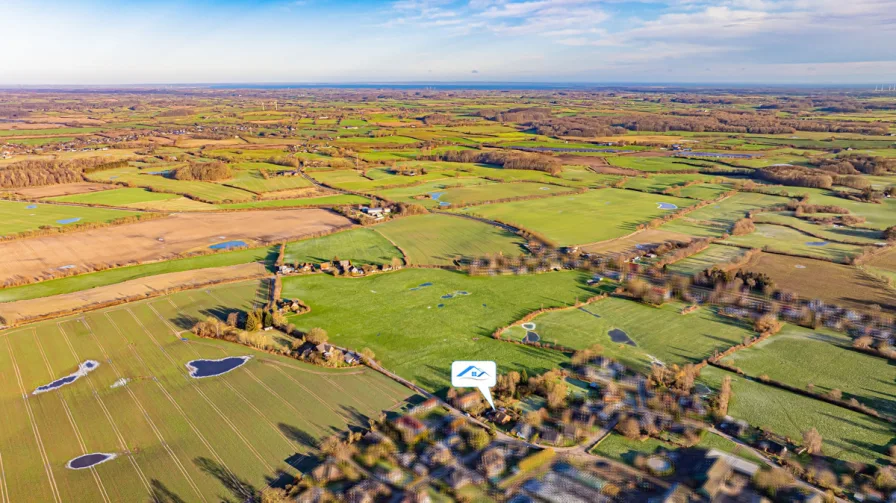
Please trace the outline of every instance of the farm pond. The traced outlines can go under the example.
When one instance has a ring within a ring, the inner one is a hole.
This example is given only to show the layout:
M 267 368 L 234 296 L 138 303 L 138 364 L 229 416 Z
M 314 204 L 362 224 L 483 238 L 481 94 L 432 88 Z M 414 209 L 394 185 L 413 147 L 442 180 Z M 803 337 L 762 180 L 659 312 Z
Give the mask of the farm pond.
M 237 357 L 227 357 L 219 359 L 201 359 L 189 361 L 185 364 L 190 372 L 190 376 L 197 379 L 222 375 L 235 369 L 245 364 L 252 356 L 239 356 Z

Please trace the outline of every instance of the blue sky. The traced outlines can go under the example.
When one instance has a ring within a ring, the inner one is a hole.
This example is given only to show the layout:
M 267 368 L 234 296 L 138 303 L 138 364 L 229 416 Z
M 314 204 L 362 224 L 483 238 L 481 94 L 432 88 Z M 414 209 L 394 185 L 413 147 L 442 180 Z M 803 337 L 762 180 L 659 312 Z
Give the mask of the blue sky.
M 2 22 L 5 44 L 0 60 L 0 84 L 107 84 L 251 82 L 255 83 L 457 81 L 506 82 L 627 82 L 868 84 L 896 82 L 896 0 L 398 0 L 390 1 L 328 0 L 198 1 L 90 0 L 4 0 Z

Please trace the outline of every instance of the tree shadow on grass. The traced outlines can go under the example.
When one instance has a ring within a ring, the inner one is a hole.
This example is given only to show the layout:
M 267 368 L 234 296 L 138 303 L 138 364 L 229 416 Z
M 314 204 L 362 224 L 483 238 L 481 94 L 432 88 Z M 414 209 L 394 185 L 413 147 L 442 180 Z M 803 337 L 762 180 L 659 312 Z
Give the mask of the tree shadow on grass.
M 203 457 L 194 458 L 194 463 L 201 470 L 217 479 L 232 495 L 236 499 L 233 501 L 246 501 L 255 497 L 258 493 L 257 489 L 247 481 L 241 479 L 225 467 L 214 460 Z
M 278 428 L 288 439 L 300 445 L 309 449 L 316 449 L 318 445 L 317 439 L 313 436 L 301 429 L 284 423 L 279 423 Z
M 160 481 L 156 479 L 151 479 L 151 485 L 150 496 L 149 501 L 155 503 L 186 503 L 185 500 L 169 489 Z

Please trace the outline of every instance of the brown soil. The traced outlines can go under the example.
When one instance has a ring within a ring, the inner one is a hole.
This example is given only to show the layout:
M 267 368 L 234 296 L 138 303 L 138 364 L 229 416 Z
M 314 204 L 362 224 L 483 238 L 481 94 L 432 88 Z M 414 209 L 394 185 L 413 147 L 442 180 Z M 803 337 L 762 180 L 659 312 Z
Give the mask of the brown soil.
M 14 278 L 44 278 L 60 274 L 60 267 L 73 265 L 70 271 L 85 272 L 106 266 L 139 263 L 168 259 L 193 251 L 207 251 L 209 245 L 232 240 L 242 240 L 251 246 L 296 239 L 349 226 L 352 222 L 337 213 L 320 209 L 299 209 L 293 210 L 232 212 L 220 213 L 178 213 L 165 218 L 131 224 L 95 229 L 81 232 L 12 241 L 0 243 L 0 285 Z
M 94 288 L 79 292 L 48 297 L 4 303 L 0 303 L 0 316 L 6 319 L 8 324 L 14 324 L 22 320 L 47 316 L 51 314 L 68 312 L 87 306 L 105 304 L 118 300 L 129 299 L 156 294 L 163 294 L 168 290 L 177 290 L 220 282 L 263 277 L 268 274 L 262 263 L 250 263 L 232 266 L 203 269 L 158 275 L 124 282 L 118 284 Z
M 46 186 L 21 188 L 14 191 L 22 197 L 35 199 L 87 193 L 111 189 L 120 187 L 115 185 L 107 184 L 83 182 Z
M 867 312 L 871 304 L 877 304 L 885 310 L 896 310 L 896 294 L 881 282 L 854 267 L 817 260 L 765 253 L 759 253 L 740 269 L 764 273 L 770 276 L 775 283 L 777 288 L 796 293 L 805 299 L 819 299 L 825 302 Z
M 648 229 L 643 231 L 634 233 L 628 236 L 582 246 L 583 251 L 595 253 L 611 253 L 628 251 L 636 249 L 637 245 L 642 245 L 659 244 L 668 241 L 688 242 L 693 238 L 690 235 L 656 229 Z

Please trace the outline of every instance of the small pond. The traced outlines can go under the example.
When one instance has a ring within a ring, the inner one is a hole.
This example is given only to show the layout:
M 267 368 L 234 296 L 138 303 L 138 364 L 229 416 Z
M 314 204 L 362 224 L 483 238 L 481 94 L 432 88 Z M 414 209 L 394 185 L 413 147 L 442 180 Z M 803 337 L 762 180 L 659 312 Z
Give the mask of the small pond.
M 32 204 L 27 206 L 26 205 L 26 209 L 36 209 L 37 207 L 37 205 L 36 204 Z
M 424 288 L 428 287 L 433 286 L 433 283 L 429 282 L 425 282 L 415 287 L 410 288 L 411 291 L 415 291 Z
M 227 250 L 235 248 L 244 247 L 249 246 L 244 241 L 238 240 L 229 241 L 208 246 L 210 249 L 217 250 Z
M 81 218 L 79 217 L 75 217 L 73 218 L 69 218 L 65 219 L 57 220 L 57 223 L 63 225 L 74 223 L 75 223 L 81 220 Z
M 678 206 L 674 204 L 662 202 L 661 202 L 659 203 L 658 204 L 658 209 L 667 210 L 673 210 L 678 209 Z
M 523 339 L 522 341 L 526 343 L 534 343 L 540 341 L 540 337 L 537 333 L 532 331 L 528 331 L 526 335 Z
M 636 346 L 636 343 L 629 337 L 627 333 L 622 330 L 618 329 L 613 329 L 608 332 L 609 336 L 613 342 L 627 344 L 632 346 Z
M 830 243 L 823 241 L 817 241 L 813 242 L 806 242 L 805 244 L 808 246 L 819 247 L 826 246 Z
M 92 467 L 115 458 L 116 454 L 100 453 L 90 453 L 74 458 L 67 463 L 66 468 L 78 470 Z
M 238 356 L 236 357 L 227 357 L 219 359 L 202 359 L 190 361 L 186 365 L 190 372 L 190 376 L 194 378 L 203 378 L 221 375 L 231 371 L 245 364 L 252 356 Z

